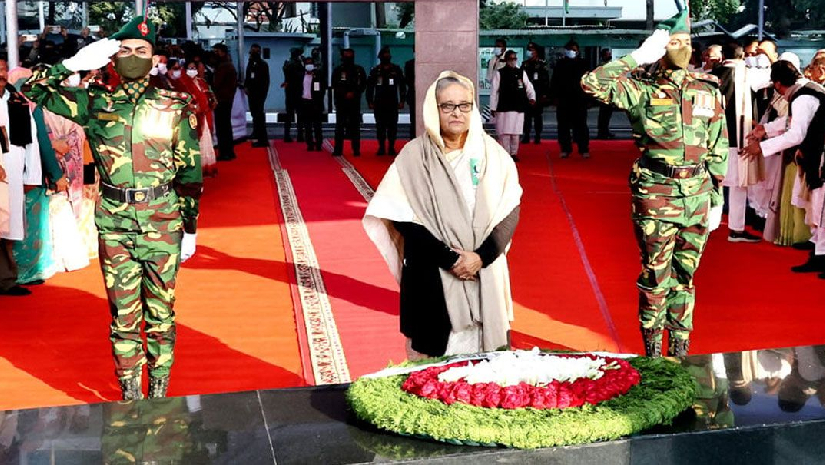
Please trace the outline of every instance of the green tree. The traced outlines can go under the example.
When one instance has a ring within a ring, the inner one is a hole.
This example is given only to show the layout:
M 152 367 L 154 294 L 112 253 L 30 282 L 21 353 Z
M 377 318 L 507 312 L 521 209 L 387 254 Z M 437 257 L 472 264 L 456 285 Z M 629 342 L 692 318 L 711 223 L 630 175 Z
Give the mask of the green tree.
M 765 24 L 765 30 L 781 38 L 787 37 L 791 31 L 808 30 L 820 30 L 825 29 L 825 4 L 820 0 L 771 0 L 765 2 L 764 18 Z M 728 25 L 733 30 L 749 24 L 757 24 L 759 0 L 742 0 L 742 11 L 731 17 Z
M 522 9 L 520 5 L 508 2 L 489 4 L 481 3 L 480 16 L 480 25 L 481 29 L 520 29 L 525 27 L 529 17 Z
M 722 25 L 729 20 L 732 16 L 736 14 L 740 6 L 740 0 L 690 0 L 689 4 L 690 8 L 691 19 L 694 21 L 709 19 L 715 20 Z

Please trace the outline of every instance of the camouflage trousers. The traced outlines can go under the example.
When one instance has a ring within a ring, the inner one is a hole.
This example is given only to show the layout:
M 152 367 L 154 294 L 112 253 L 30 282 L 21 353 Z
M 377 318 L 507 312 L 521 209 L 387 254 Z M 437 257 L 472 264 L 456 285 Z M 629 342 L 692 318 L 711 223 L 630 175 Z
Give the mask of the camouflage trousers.
M 639 208 L 639 204 L 650 204 L 650 197 L 642 198 L 634 196 L 634 209 L 633 220 L 635 233 L 641 256 L 642 270 L 637 281 L 639 292 L 639 317 L 642 331 L 657 341 L 661 341 L 663 330 L 669 329 L 671 340 L 687 340 L 692 329 L 695 294 L 693 279 L 706 244 L 709 232 L 707 226 L 709 194 L 700 194 L 687 197 L 667 198 L 667 206 L 658 210 L 667 214 L 656 217 L 650 215 L 644 216 L 638 213 L 652 209 Z M 659 197 L 657 201 L 662 202 L 663 197 Z
M 173 309 L 176 277 L 180 262 L 180 246 L 182 233 L 163 234 L 159 233 L 101 233 L 99 240 L 100 262 L 103 273 L 112 320 L 110 331 L 116 375 L 120 379 L 129 379 L 140 375 L 143 367 L 148 361 L 150 376 L 155 377 L 168 376 L 174 359 L 174 347 L 176 334 Z M 145 322 L 146 354 L 144 350 L 141 332 Z

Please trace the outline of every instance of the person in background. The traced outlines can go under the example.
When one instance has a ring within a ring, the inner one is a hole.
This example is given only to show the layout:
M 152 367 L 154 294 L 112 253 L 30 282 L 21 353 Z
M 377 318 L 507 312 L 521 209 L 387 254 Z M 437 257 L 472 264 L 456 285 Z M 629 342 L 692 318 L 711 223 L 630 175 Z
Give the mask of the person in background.
M 209 86 L 203 76 L 204 67 L 203 63 L 190 61 L 187 65 L 186 74 L 197 87 L 199 95 L 202 95 L 202 99 L 199 99 L 198 128 L 199 134 L 199 145 L 201 152 L 201 158 L 202 168 L 204 176 L 213 176 L 217 175 L 218 171 L 212 138 L 214 127 L 213 115 L 217 102 L 214 94 Z
M 404 73 L 407 84 L 406 102 L 409 109 L 410 127 L 410 140 L 415 139 L 417 132 L 417 118 L 416 103 L 415 80 L 415 59 L 414 57 L 405 63 L 404 69 Z M 414 47 L 413 49 L 413 55 L 415 52 Z
M 581 87 L 580 82 L 583 75 L 588 72 L 588 65 L 579 55 L 579 47 L 577 43 L 571 40 L 565 46 L 563 59 L 557 61 L 552 77 L 550 87 L 550 95 L 557 104 L 557 119 L 559 135 L 560 158 L 568 158 L 572 152 L 572 141 L 575 140 L 580 155 L 585 159 L 590 157 L 589 148 L 589 130 L 587 124 L 587 115 L 588 99 Z M 571 141 L 571 130 L 573 137 Z
M 284 79 L 281 85 L 285 93 L 286 112 L 284 124 L 284 142 L 292 142 L 291 131 L 291 125 L 296 119 L 296 115 L 300 107 L 304 73 L 304 67 L 301 57 L 303 49 L 296 47 L 290 50 L 290 59 L 284 62 L 282 68 Z M 297 142 L 303 142 L 304 132 L 299 124 L 297 130 Z
M 494 52 L 494 56 L 489 60 L 487 69 L 486 78 L 489 84 L 491 85 L 496 72 L 505 66 L 504 54 L 507 49 L 507 41 L 503 38 L 499 38 L 495 40 Z
M 253 121 L 253 129 L 252 138 L 256 141 L 252 143 L 252 147 L 268 147 L 268 136 L 266 126 L 266 116 L 264 111 L 264 107 L 268 93 L 270 84 L 270 78 L 268 65 L 261 55 L 261 47 L 257 44 L 252 44 L 250 48 L 249 59 L 247 65 L 244 86 L 247 95 L 250 111 Z
M 305 139 L 308 151 L 321 151 L 323 140 L 321 126 L 324 109 L 324 99 L 327 88 L 324 75 L 316 69 L 312 57 L 306 57 L 304 63 L 305 75 L 303 83 L 302 100 L 299 115 L 299 121 L 305 131 Z
M 536 103 L 527 107 L 525 115 L 522 143 L 529 143 L 531 134 L 534 130 L 534 136 L 533 140 L 535 144 L 539 144 L 541 140 L 541 136 L 544 124 L 543 116 L 544 108 L 549 102 L 549 88 L 550 80 L 549 73 L 546 62 L 544 60 L 544 49 L 533 41 L 527 44 L 528 59 L 522 65 L 522 69 L 525 73 L 534 90 Z
M 525 72 L 518 65 L 516 53 L 512 50 L 508 50 L 504 55 L 506 66 L 500 69 L 493 77 L 490 99 L 491 112 L 495 118 L 496 130 L 499 142 L 515 161 L 519 161 L 518 153 L 520 140 L 524 127 L 524 116 L 529 106 L 536 104 L 536 95 L 532 85 Z
M 171 85 L 169 81 L 168 75 L 167 77 L 169 56 L 167 51 L 158 51 L 157 56 L 158 58 L 157 63 L 150 72 L 150 84 L 154 87 L 167 90 L 171 89 Z
M 400 67 L 392 63 L 390 47 L 383 47 L 378 56 L 380 63 L 371 70 L 367 80 L 366 97 L 369 108 L 374 110 L 376 124 L 377 138 L 379 146 L 377 153 L 378 157 L 387 153 L 392 156 L 397 155 L 395 144 L 397 135 L 398 113 L 403 107 L 406 94 L 406 84 L 404 75 Z M 385 141 L 388 142 L 388 149 L 385 150 Z
M 232 109 L 237 83 L 237 73 L 231 61 L 228 49 L 225 44 L 220 43 L 213 46 L 213 51 L 216 63 L 212 88 L 216 96 L 217 102 L 215 110 L 215 117 L 216 133 L 218 141 L 218 161 L 228 161 L 236 158 L 234 150 L 234 139 L 232 125 Z
M 333 97 L 336 111 L 335 138 L 333 156 L 341 156 L 343 152 L 344 136 L 349 137 L 354 156 L 360 156 L 361 97 L 367 86 L 367 77 L 364 68 L 355 63 L 355 52 L 351 49 L 341 49 L 341 64 L 333 70 L 331 86 L 333 90 Z
M 0 175 L 7 185 L 8 197 L 9 227 L 7 231 L 0 233 L 0 295 L 21 296 L 28 295 L 32 292 L 18 284 L 19 274 L 13 251 L 14 243 L 25 240 L 26 192 L 40 186 L 43 179 L 36 125 L 32 117 L 29 102 L 8 83 L 8 65 L 5 59 L 0 59 L 0 151 L 2 151 L 2 171 Z

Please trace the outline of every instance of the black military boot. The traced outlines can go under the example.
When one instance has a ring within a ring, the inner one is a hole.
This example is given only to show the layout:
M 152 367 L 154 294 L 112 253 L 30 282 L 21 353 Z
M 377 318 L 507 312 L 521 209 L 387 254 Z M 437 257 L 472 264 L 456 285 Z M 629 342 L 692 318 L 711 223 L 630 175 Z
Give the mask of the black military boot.
M 662 357 L 662 330 L 641 329 L 645 348 L 645 354 L 649 357 Z
M 156 378 L 154 377 L 150 377 L 149 389 L 148 398 L 161 398 L 165 397 L 168 389 L 169 381 L 169 376 Z
M 669 339 L 669 344 L 668 355 L 676 357 L 684 357 L 688 355 L 689 347 L 689 339 L 675 338 L 671 335 Z
M 137 377 L 120 379 L 119 382 L 122 392 L 122 400 L 138 400 L 143 399 L 142 386 L 142 375 L 135 376 Z

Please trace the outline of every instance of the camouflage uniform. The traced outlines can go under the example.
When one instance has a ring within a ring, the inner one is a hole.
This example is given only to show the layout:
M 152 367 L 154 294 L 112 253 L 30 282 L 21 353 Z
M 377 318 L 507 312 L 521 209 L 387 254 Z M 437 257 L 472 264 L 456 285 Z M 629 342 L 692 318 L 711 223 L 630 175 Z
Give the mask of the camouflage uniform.
M 693 279 L 708 237 L 708 209 L 722 204 L 721 182 L 726 172 L 728 148 L 726 122 L 717 80 L 713 76 L 681 70 L 662 70 L 647 79 L 630 78 L 627 74 L 637 67 L 636 61 L 629 56 L 604 65 L 585 75 L 582 80 L 583 89 L 601 102 L 613 105 L 628 112 L 635 140 L 642 156 L 634 163 L 630 177 L 632 197 L 632 216 L 643 268 L 637 282 L 640 293 L 639 318 L 648 353 L 655 355 L 660 352 L 663 330 L 670 330 L 670 353 L 686 351 L 691 329 L 695 296 Z
M 147 358 L 143 349 L 141 331 L 144 321 L 146 326 L 149 372 L 153 379 L 167 378 L 172 364 L 175 338 L 174 301 L 175 278 L 180 264 L 181 240 L 184 231 L 193 235 L 196 231 L 199 199 L 202 188 L 202 176 L 195 116 L 189 104 L 191 97 L 187 94 L 158 89 L 148 85 L 148 79 L 125 83 L 113 90 L 92 85 L 89 89 L 66 88 L 60 84 L 73 72 L 60 64 L 32 76 L 26 94 L 36 103 L 83 126 L 103 184 L 122 189 L 170 185 L 170 191 L 157 198 L 148 200 L 135 193 L 133 204 L 101 195 L 96 208 L 95 222 L 99 233 L 100 259 L 112 317 L 111 336 L 117 376 L 121 381 L 139 379 Z

